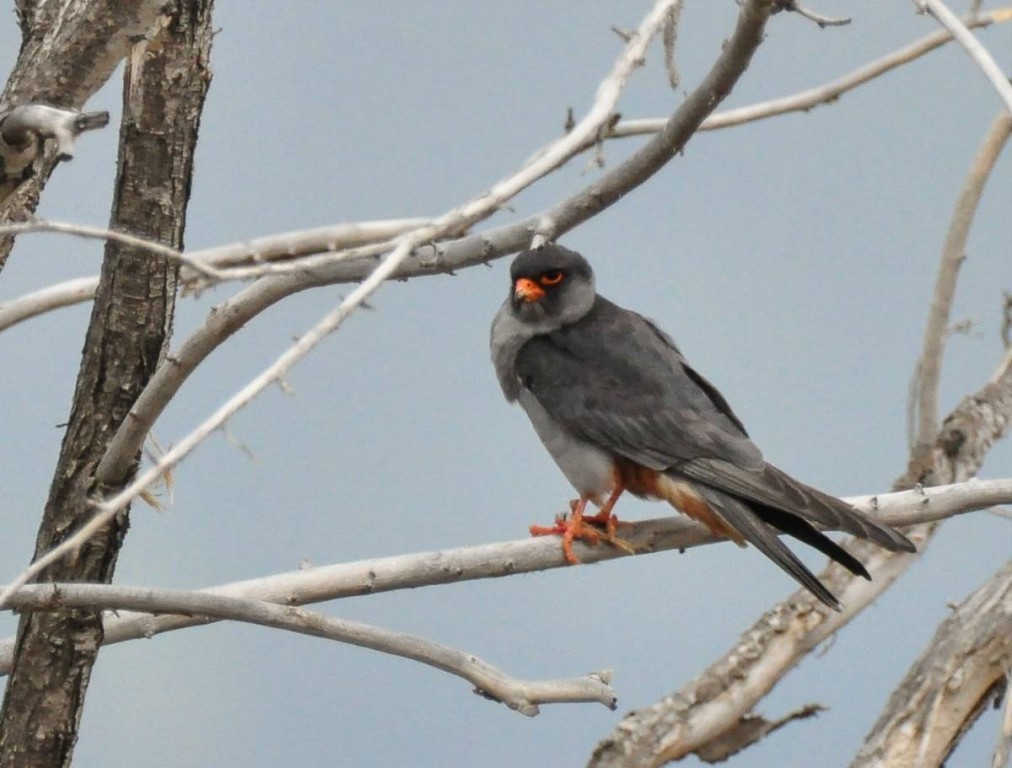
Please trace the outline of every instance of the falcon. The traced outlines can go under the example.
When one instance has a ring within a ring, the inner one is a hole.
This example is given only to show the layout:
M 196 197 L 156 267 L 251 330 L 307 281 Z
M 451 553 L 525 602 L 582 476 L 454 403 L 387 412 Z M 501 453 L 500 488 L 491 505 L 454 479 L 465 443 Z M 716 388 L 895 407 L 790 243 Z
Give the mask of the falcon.
M 891 550 L 916 551 L 912 543 L 899 532 L 874 522 L 843 501 L 799 482 L 766 461 L 721 393 L 687 362 L 671 338 L 651 321 L 598 295 L 591 265 L 580 254 L 554 243 L 519 253 L 512 264 L 510 293 L 495 317 L 491 329 L 491 357 L 506 400 L 521 404 L 544 446 L 580 496 L 570 503 L 570 514 L 549 527 L 531 526 L 533 535 L 562 534 L 565 560 L 578 563 L 571 544 L 579 538 L 595 544 L 602 538 L 628 550 L 629 546 L 614 534 L 619 523 L 612 510 L 624 491 L 646 499 L 661 500 L 741 546 L 752 544 L 826 605 L 839 610 L 839 601 L 779 538 L 783 532 L 816 549 L 857 575 L 871 578 L 862 563 L 819 529 L 841 530 Z M 599 508 L 597 515 L 584 514 L 588 501 Z

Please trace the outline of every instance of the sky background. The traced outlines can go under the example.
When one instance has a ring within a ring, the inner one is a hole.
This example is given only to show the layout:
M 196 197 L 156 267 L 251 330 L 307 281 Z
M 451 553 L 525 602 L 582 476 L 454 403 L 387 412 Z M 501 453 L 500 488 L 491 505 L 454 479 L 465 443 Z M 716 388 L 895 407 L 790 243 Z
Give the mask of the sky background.
M 997 96 L 961 50 L 951 45 L 812 112 L 697 136 L 661 174 L 561 240 L 592 260 L 602 294 L 655 319 L 729 399 L 768 458 L 804 481 L 841 495 L 886 491 L 906 464 L 906 397 L 949 216 L 969 163 L 1000 105 Z M 318 609 L 456 645 L 521 678 L 566 677 L 612 667 L 620 706 L 551 705 L 533 720 L 476 697 L 460 679 L 400 659 L 259 627 L 218 625 L 110 647 L 98 658 L 84 715 L 75 765 L 162 768 L 181 765 L 580 766 L 625 713 L 674 691 L 730 647 L 763 610 L 793 590 L 793 581 L 754 551 L 724 545 L 531 575 L 344 600 Z M 508 289 L 508 259 L 449 275 L 388 285 L 291 374 L 294 397 L 271 389 L 231 422 L 228 433 L 255 456 L 216 434 L 177 470 L 173 505 L 162 513 L 137 504 L 115 578 L 122 584 L 195 588 L 321 564 L 514 539 L 563 510 L 572 492 L 519 410 L 504 403 L 487 356 L 488 325 Z M 610 26 L 636 28 L 649 2 L 278 2 L 218 0 L 212 83 L 201 127 L 185 245 L 200 248 L 282 231 L 364 219 L 437 215 L 488 187 L 561 132 L 567 107 L 582 115 L 622 45 Z M 1008 520 L 979 512 L 947 523 L 923 558 L 821 655 L 809 657 L 759 707 L 771 718 L 813 701 L 830 711 L 780 731 L 732 764 L 787 767 L 849 762 L 891 691 L 949 609 L 1007 561 L 1012 534 Z M 90 308 L 81 305 L 36 319 L 0 335 L 0 476 L 3 486 L 0 582 L 12 578 L 29 560 L 68 412 Z M 824 30 L 791 14 L 776 16 L 750 69 L 724 106 L 746 105 L 823 83 L 936 29 L 907 2 L 818 0 L 812 9 L 855 17 L 851 26 Z M 959 283 L 953 318 L 973 318 L 975 333 L 953 337 L 946 353 L 941 401 L 944 413 L 984 383 L 998 361 L 1001 290 L 1012 290 L 1012 159 L 1006 150 L 982 202 Z M 337 285 L 297 295 L 254 321 L 200 367 L 154 429 L 163 446 L 179 440 L 350 290 Z M 76 160 L 57 169 L 38 213 L 47 218 L 103 227 L 111 206 L 121 85 L 118 74 L 87 106 L 113 112 L 113 126 L 81 139 Z M 0 279 L 0 302 L 58 281 L 98 272 L 102 245 L 63 236 L 22 237 Z M 677 54 L 685 90 L 699 83 L 734 25 L 733 0 L 688 0 Z M 667 86 L 657 44 L 619 104 L 625 117 L 667 116 L 684 97 Z M 599 174 L 582 158 L 520 196 L 493 224 L 529 215 L 585 186 Z M 178 304 L 176 345 L 237 288 L 230 286 Z M 988 763 L 999 725 L 991 711 L 968 737 L 952 765 Z M 1012 69 L 1012 29 L 1008 25 L 979 33 L 1006 72 Z M 12 9 L 0 25 L 0 56 L 11 66 L 20 39 Z M 982 477 L 1012 475 L 1012 450 L 1006 442 L 991 453 Z M 624 498 L 621 517 L 655 517 L 667 509 Z M 605 147 L 610 168 L 643 143 L 629 139 Z M 16 619 L 3 615 L 0 634 L 13 634 Z

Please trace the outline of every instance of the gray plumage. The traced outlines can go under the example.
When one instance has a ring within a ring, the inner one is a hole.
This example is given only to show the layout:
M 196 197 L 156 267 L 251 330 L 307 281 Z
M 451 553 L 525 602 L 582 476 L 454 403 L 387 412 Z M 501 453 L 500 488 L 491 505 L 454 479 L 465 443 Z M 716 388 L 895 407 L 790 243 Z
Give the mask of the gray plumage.
M 613 488 L 615 459 L 639 465 L 692 488 L 721 519 L 827 604 L 838 607 L 836 600 L 779 538 L 778 531 L 786 532 L 826 553 L 855 573 L 868 577 L 862 565 L 814 526 L 845 531 L 893 550 L 915 550 L 904 536 L 861 515 L 843 501 L 800 483 L 767 462 L 723 396 L 687 363 L 672 340 L 648 320 L 597 295 L 591 267 L 581 255 L 555 244 L 520 253 L 511 266 L 511 286 L 525 280 L 544 286 L 536 300 L 523 300 L 513 289 L 496 316 L 491 331 L 491 356 L 506 400 L 520 402 L 550 454 L 580 494 L 595 500 Z M 545 284 L 546 274 L 558 282 Z

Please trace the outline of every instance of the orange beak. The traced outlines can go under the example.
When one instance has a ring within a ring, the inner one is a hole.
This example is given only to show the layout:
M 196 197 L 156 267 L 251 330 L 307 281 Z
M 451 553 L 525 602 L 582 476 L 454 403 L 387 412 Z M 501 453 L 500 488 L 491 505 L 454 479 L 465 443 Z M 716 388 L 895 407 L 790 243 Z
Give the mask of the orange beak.
M 514 295 L 517 300 L 525 302 L 531 302 L 539 300 L 544 297 L 545 293 L 544 289 L 531 279 L 525 278 L 519 278 L 514 285 Z

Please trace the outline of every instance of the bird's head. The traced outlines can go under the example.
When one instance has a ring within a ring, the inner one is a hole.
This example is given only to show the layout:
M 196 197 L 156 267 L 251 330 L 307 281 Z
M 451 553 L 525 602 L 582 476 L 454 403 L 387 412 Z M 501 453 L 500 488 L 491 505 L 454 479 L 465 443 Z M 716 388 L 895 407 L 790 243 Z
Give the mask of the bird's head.
M 581 319 L 590 309 L 596 296 L 593 271 L 589 264 L 580 254 L 555 244 L 547 244 L 520 253 L 510 265 L 511 291 L 509 299 L 513 313 L 522 323 L 551 328 L 558 328 Z

